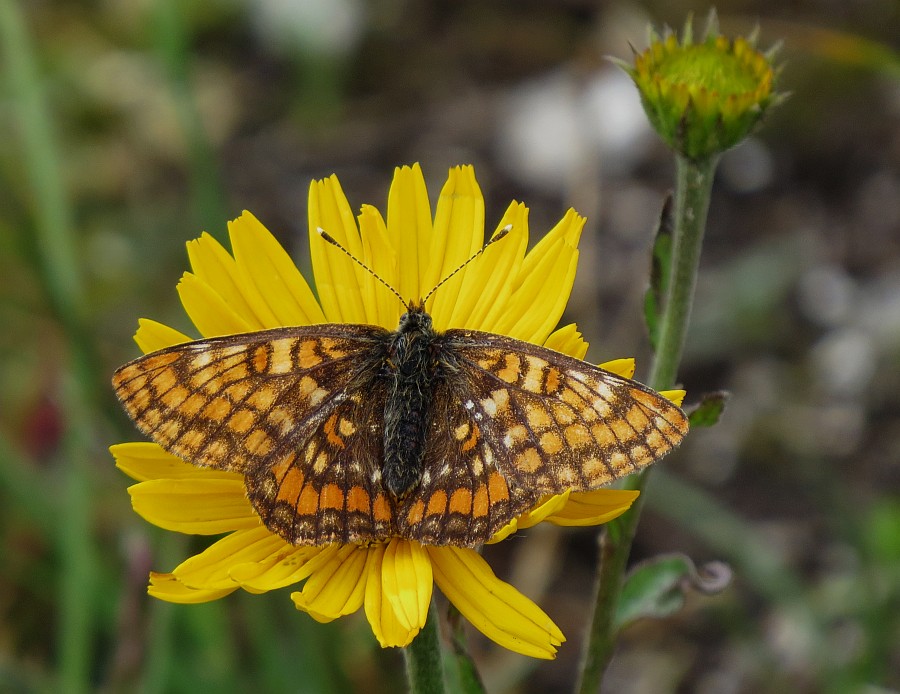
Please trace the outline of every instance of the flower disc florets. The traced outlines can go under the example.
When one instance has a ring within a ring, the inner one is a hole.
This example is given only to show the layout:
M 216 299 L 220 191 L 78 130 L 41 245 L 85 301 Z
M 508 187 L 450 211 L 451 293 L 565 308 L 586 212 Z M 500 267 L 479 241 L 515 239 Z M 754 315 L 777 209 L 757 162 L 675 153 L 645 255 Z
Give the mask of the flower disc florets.
M 703 42 L 693 44 L 690 22 L 686 27 L 681 40 L 671 33 L 662 38 L 652 31 L 650 47 L 635 56 L 634 65 L 619 64 L 629 73 L 639 90 L 645 111 L 651 124 L 669 146 L 681 154 L 695 160 L 713 156 L 737 144 L 751 131 L 762 115 L 780 97 L 773 90 L 775 71 L 768 56 L 755 49 L 755 37 L 730 39 L 717 33 L 713 16 Z

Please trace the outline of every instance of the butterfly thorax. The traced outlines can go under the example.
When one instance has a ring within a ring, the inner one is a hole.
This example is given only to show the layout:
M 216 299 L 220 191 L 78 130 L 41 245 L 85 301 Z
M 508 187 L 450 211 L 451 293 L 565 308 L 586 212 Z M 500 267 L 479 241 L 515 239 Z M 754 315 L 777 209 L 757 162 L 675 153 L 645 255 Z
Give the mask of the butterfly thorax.
M 434 341 L 437 334 L 432 327 L 432 319 L 420 304 L 410 304 L 408 311 L 402 316 L 397 330 L 393 333 L 385 367 L 385 376 L 389 382 L 384 414 L 384 466 L 382 472 L 383 485 L 397 498 L 402 498 L 418 485 L 421 479 L 426 440 L 432 412 L 433 392 L 437 375 L 437 361 L 435 357 Z

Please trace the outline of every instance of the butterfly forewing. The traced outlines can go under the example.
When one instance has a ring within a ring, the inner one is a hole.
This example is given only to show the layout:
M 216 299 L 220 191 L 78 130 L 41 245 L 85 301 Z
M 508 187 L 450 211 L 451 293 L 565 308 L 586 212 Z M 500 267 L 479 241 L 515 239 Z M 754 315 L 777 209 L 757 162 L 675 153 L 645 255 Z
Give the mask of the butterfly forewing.
M 383 415 L 384 395 L 374 377 L 373 365 L 382 362 L 389 332 L 377 327 L 337 324 L 271 330 L 186 343 L 144 356 L 120 368 L 112 379 L 116 393 L 140 429 L 164 449 L 194 464 L 245 474 L 250 501 L 271 531 L 296 544 L 363 541 L 391 536 L 391 511 L 380 485 L 381 430 L 377 423 Z
M 688 430 L 688 420 L 679 408 L 659 394 L 638 383 L 554 351 L 499 335 L 454 329 L 444 335 L 449 349 L 460 359 L 469 386 L 463 405 L 472 410 L 502 475 L 540 493 L 561 493 L 567 490 L 592 490 L 646 467 L 678 445 Z

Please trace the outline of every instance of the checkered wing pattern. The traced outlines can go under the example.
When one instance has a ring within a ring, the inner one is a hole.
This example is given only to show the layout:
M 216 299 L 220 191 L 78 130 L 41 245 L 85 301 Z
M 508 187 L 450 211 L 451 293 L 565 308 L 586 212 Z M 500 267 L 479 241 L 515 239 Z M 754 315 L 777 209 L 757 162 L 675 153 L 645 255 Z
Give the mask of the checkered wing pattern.
M 374 376 L 386 353 L 390 332 L 376 327 L 336 324 L 272 330 L 185 343 L 147 355 L 121 367 L 112 379 L 116 393 L 140 429 L 163 448 L 192 464 L 244 474 L 250 501 L 268 528 L 294 544 L 368 541 L 393 535 L 392 507 L 380 483 L 383 436 L 384 387 Z
M 384 375 L 391 365 L 393 333 L 373 326 L 331 324 L 272 330 L 185 343 L 143 357 L 121 367 L 113 378 L 114 389 L 138 427 L 166 450 L 194 464 L 243 474 L 251 503 L 269 529 L 295 545 L 377 541 L 397 534 L 427 544 L 477 546 L 546 494 L 595 489 L 654 462 L 679 443 L 688 429 L 684 413 L 665 398 L 641 385 L 551 350 L 494 334 L 460 330 L 420 335 L 429 341 L 434 380 L 419 484 L 399 499 L 383 487 L 385 412 L 391 380 Z
M 677 446 L 688 431 L 688 420 L 677 406 L 643 385 L 559 353 L 500 335 L 453 329 L 440 337 L 445 356 L 455 360 L 451 370 L 461 375 L 441 399 L 444 412 L 433 423 L 437 430 L 430 437 L 419 498 L 400 513 L 397 521 L 407 534 L 427 543 L 473 545 L 485 541 L 510 520 L 533 506 L 541 496 L 573 490 L 593 490 L 647 466 Z

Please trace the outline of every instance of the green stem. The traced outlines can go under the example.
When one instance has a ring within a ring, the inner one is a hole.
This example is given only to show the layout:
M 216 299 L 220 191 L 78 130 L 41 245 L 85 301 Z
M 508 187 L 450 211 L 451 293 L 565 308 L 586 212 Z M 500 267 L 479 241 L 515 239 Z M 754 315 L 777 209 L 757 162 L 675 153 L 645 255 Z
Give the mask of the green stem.
M 439 636 L 438 618 L 434 602 L 432 600 L 427 620 L 421 631 L 404 650 L 408 683 L 410 694 L 444 694 L 445 690 Z
M 651 368 L 648 385 L 657 390 L 668 389 L 675 385 L 688 327 L 713 180 L 718 156 L 697 162 L 677 154 L 675 216 L 670 280 L 666 288 L 656 353 Z M 598 690 L 616 644 L 615 617 L 624 575 L 643 504 L 643 493 L 629 511 L 608 525 L 601 538 L 593 614 L 586 641 L 580 680 L 576 690 L 581 694 L 589 694 Z M 648 482 L 649 468 L 625 481 L 623 487 L 643 492 Z
M 672 388 L 676 384 L 678 368 L 681 360 L 691 312 L 712 185 L 719 156 L 696 162 L 677 154 L 676 159 L 676 192 L 671 274 L 660 323 L 657 349 L 648 380 L 648 385 L 657 390 Z
M 448 610 L 448 623 L 451 634 L 451 642 L 455 658 L 457 682 L 456 687 L 461 694 L 485 694 L 485 688 L 474 662 L 468 651 L 466 636 L 462 621 L 462 615 L 452 604 Z

